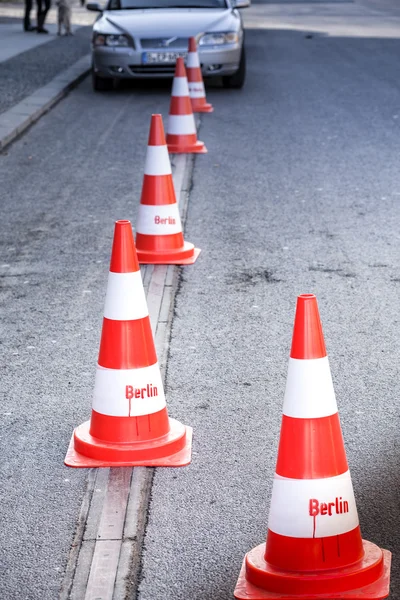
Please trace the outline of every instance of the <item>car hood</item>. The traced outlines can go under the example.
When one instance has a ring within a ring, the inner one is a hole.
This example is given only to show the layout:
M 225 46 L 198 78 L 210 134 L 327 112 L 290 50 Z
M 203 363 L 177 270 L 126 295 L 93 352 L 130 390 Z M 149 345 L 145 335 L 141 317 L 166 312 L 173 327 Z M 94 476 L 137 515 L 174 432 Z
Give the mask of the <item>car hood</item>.
M 145 9 L 106 11 L 96 24 L 96 30 L 106 33 L 111 24 L 133 36 L 140 37 L 164 37 L 181 36 L 185 37 L 194 36 L 202 32 L 238 30 L 239 18 L 231 9 L 218 10 L 214 9 L 181 9 Z

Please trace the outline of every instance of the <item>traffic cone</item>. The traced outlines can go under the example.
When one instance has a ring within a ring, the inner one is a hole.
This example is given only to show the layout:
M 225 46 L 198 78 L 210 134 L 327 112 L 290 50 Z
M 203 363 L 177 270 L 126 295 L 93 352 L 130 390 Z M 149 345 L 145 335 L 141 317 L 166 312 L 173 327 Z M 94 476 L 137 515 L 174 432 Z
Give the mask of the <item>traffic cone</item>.
M 352 599 L 375 600 L 387 598 L 389 591 L 391 553 L 361 538 L 358 516 L 342 435 L 330 370 L 315 295 L 307 294 L 298 297 L 285 396 L 276 471 L 273 487 L 266 544 L 254 548 L 245 557 L 234 595 L 239 600 Z
M 162 115 L 152 115 L 146 159 L 141 199 L 139 207 L 136 231 L 136 246 L 139 263 L 144 264 L 174 264 L 185 265 L 194 263 L 199 255 L 201 249 L 195 248 L 193 244 L 184 241 L 179 211 L 176 200 L 170 162 L 164 134 Z
M 169 115 L 167 125 L 167 135 L 166 140 L 169 153 L 206 153 L 207 150 L 203 142 L 197 140 L 197 135 L 195 122 L 192 109 L 185 67 L 182 56 L 177 59 L 175 74 L 173 82 Z
M 91 420 L 75 428 L 65 460 L 66 465 L 73 467 L 144 466 L 184 466 L 190 463 L 192 430 L 168 416 L 162 381 L 154 345 L 147 305 L 142 283 L 130 221 L 116 221 L 105 305 L 103 325 L 93 398 Z
M 211 103 L 207 103 L 201 68 L 198 54 L 196 41 L 194 37 L 190 37 L 189 40 L 188 53 L 187 57 L 186 68 L 189 92 L 193 112 L 204 113 L 211 113 L 214 109 Z

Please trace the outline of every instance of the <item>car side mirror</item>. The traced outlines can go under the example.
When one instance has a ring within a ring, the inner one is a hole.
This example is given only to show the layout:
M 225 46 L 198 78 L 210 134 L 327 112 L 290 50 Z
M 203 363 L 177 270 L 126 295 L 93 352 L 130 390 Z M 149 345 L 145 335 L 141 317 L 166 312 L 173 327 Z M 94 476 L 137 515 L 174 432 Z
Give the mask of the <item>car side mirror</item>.
M 251 3 L 251 0 L 231 0 L 233 8 L 238 9 L 240 9 L 250 7 Z
M 87 10 L 97 12 L 103 12 L 103 10 L 97 2 L 90 2 L 86 4 L 86 6 Z

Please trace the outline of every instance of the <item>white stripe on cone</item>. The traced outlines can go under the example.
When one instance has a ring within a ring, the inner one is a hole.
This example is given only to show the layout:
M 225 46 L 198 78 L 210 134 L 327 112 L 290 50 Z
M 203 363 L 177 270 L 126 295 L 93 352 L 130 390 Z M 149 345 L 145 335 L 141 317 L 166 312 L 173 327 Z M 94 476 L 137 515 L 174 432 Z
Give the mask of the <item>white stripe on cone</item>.
M 150 205 L 140 204 L 138 214 L 136 229 L 137 233 L 152 235 L 169 235 L 179 233 L 183 230 L 182 229 L 178 206 L 175 202 L 174 204 L 164 205 Z
M 343 474 L 335 477 L 311 480 L 307 479 L 302 480 L 285 478 L 275 475 L 273 486 L 268 526 L 270 530 L 283 536 L 298 538 L 319 538 L 341 534 L 351 531 L 359 525 L 358 516 L 351 479 L 349 471 Z
M 188 96 L 189 94 L 187 78 L 185 77 L 174 77 L 171 96 L 179 97 L 180 96 Z
M 141 416 L 158 412 L 166 406 L 165 396 L 158 363 L 151 366 L 137 369 L 108 369 L 98 366 L 96 373 L 93 400 L 93 410 L 104 415 L 123 417 Z
M 189 89 L 190 97 L 193 98 L 203 98 L 205 95 L 205 89 L 203 84 L 200 80 L 199 82 L 189 82 Z
M 197 52 L 189 52 L 187 56 L 187 60 L 186 65 L 187 68 L 195 68 L 200 66 L 199 58 Z
M 188 115 L 169 115 L 167 125 L 167 133 L 173 135 L 191 135 L 196 133 L 196 128 L 194 118 L 192 113 Z
M 283 414 L 290 417 L 301 418 L 317 418 L 329 416 L 337 413 L 338 411 L 329 365 L 328 356 L 317 359 L 298 359 L 290 358 L 289 363 L 287 381 L 283 409 Z
M 157 176 L 158 175 L 167 175 L 172 174 L 170 161 L 167 146 L 165 145 L 161 145 L 159 146 L 148 146 L 147 150 L 146 157 L 144 172 L 147 175 Z
M 109 272 L 109 273 L 104 312 L 104 317 L 113 320 L 136 320 L 148 316 L 148 309 L 143 287 L 140 271 L 127 273 L 119 273 Z

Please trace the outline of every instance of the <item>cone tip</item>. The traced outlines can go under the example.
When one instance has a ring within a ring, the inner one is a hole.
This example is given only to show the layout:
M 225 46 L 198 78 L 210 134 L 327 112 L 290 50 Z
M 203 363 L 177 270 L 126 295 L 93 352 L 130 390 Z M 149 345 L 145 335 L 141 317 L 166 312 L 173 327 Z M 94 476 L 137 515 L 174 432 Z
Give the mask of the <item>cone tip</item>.
M 326 357 L 326 348 L 321 324 L 316 296 L 313 294 L 300 294 L 297 299 L 297 304 L 294 325 L 291 351 L 290 356 L 296 359 L 314 359 Z
M 188 51 L 191 52 L 197 52 L 197 46 L 195 37 L 190 37 L 189 40 L 189 44 Z
M 298 296 L 298 300 L 303 301 L 314 299 L 316 302 L 316 298 L 315 294 L 309 293 L 311 294 L 301 294 Z
M 184 64 L 184 61 L 182 57 L 178 57 L 176 62 L 175 77 L 186 77 L 186 72 Z
M 139 270 L 139 265 L 136 252 L 131 224 L 130 220 L 117 220 L 115 224 L 113 244 L 112 248 L 110 266 L 110 271 L 116 273 L 135 272 Z
M 148 145 L 151 146 L 161 146 L 166 144 L 162 115 L 160 114 L 152 114 L 149 134 Z

